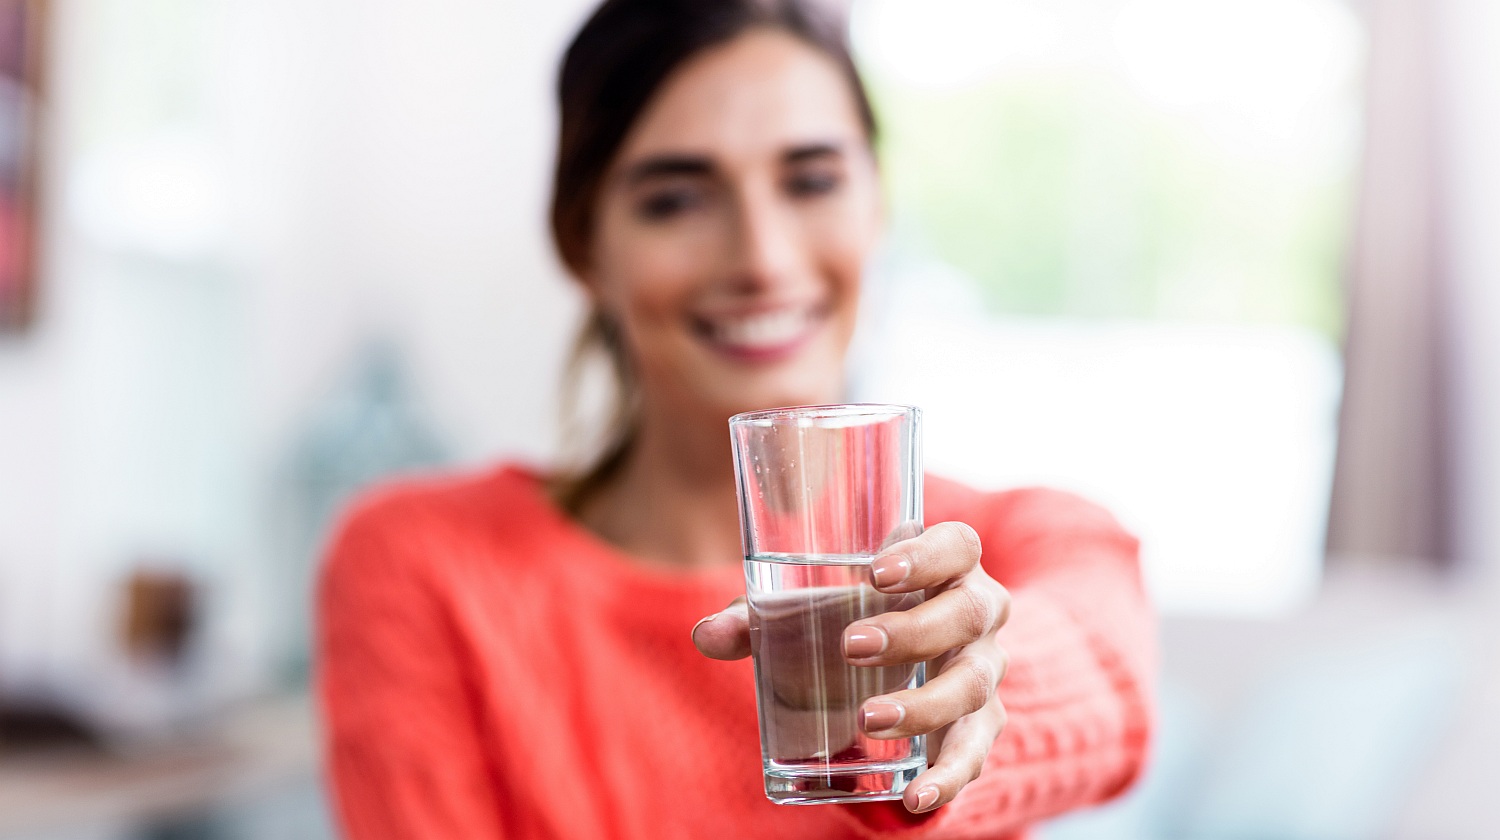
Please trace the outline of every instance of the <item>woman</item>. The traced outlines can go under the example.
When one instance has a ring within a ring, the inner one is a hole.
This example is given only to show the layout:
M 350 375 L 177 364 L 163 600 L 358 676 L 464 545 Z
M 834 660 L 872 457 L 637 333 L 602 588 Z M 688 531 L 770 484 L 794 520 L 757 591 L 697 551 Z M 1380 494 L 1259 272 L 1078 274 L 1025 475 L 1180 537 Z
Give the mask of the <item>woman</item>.
M 560 79 L 561 126 L 552 219 L 557 247 L 594 307 L 582 347 L 602 347 L 614 360 L 622 389 L 616 434 L 591 469 L 547 476 L 519 467 L 396 485 L 368 497 L 347 517 L 324 568 L 319 600 L 319 681 L 338 811 L 350 837 L 876 837 L 1014 837 L 1034 820 L 1116 794 L 1141 772 L 1148 734 L 1153 624 L 1139 584 L 1136 544 L 1106 513 L 1066 495 L 1035 490 L 986 495 L 929 476 L 926 533 L 896 545 L 872 563 L 876 584 L 890 592 L 927 591 L 923 606 L 856 622 L 844 631 L 844 654 L 855 666 L 932 661 L 928 685 L 867 701 L 860 725 L 877 738 L 930 733 L 931 764 L 898 802 L 795 808 L 772 806 L 763 797 L 734 489 L 726 417 L 760 407 L 838 402 L 863 269 L 881 230 L 882 206 L 873 151 L 874 118 L 838 31 L 792 0 L 610 0 L 584 25 L 566 55 Z

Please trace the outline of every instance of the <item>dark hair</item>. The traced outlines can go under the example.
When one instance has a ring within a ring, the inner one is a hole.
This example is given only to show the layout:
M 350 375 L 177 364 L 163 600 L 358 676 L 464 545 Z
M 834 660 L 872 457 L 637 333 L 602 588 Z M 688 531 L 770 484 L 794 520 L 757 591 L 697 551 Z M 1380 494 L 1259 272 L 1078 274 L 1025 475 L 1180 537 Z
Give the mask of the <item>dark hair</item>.
M 558 80 L 560 124 L 550 215 L 552 235 L 563 262 L 577 275 L 586 269 L 601 183 L 631 127 L 664 80 L 687 59 L 757 27 L 787 32 L 831 58 L 845 75 L 866 135 L 873 144 L 877 132 L 874 113 L 847 46 L 842 18 L 817 0 L 606 0 L 583 25 L 565 53 Z M 576 401 L 584 364 L 598 350 L 607 353 L 617 386 L 614 410 L 600 455 L 576 477 L 559 477 L 553 492 L 564 506 L 575 511 L 591 491 L 604 483 L 623 463 L 635 436 L 635 385 L 617 333 L 602 312 L 592 311 L 576 343 L 567 369 L 563 403 L 565 427 L 577 422 Z

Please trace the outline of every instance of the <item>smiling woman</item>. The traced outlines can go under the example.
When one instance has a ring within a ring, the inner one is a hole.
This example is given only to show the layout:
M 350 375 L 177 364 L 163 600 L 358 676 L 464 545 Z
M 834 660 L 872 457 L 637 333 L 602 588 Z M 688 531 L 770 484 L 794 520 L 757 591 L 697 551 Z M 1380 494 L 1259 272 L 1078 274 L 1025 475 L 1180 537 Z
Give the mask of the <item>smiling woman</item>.
M 591 243 L 576 269 L 604 319 L 615 324 L 644 389 L 653 394 L 642 408 L 673 414 L 711 412 L 716 418 L 766 405 L 831 402 L 838 398 L 839 368 L 854 326 L 860 270 L 878 232 L 879 196 L 868 136 L 835 63 L 782 31 L 750 32 L 721 47 L 692 58 L 670 75 L 627 135 L 600 191 Z
M 634 387 L 674 376 L 664 366 L 685 367 L 697 387 L 717 394 L 712 411 L 722 416 L 767 405 L 834 402 L 841 371 L 826 369 L 828 359 L 840 367 L 852 331 L 862 259 L 878 236 L 881 208 L 872 148 L 876 121 L 837 28 L 793 4 L 782 12 L 779 26 L 748 3 L 738 14 L 704 14 L 701 25 L 660 27 L 651 52 L 631 53 L 585 28 L 570 54 L 581 57 L 620 49 L 614 75 L 591 77 L 583 60 L 565 64 L 560 87 L 563 120 L 552 211 L 553 232 L 563 259 L 588 290 L 593 309 L 574 355 L 572 391 L 589 354 L 603 350 L 617 376 L 617 405 L 604 441 L 607 453 L 578 475 L 559 475 L 553 493 L 566 508 L 575 509 L 618 468 L 641 423 Z M 597 18 L 626 26 L 641 19 L 642 10 L 604 7 Z M 663 410 L 694 410 L 695 400 L 656 401 Z M 703 52 L 704 46 L 754 24 L 721 49 Z M 598 101 L 622 102 L 622 108 L 598 109 Z M 823 342 L 820 352 L 800 353 L 809 343 Z M 681 345 L 697 352 L 678 356 L 669 348 Z M 764 83 L 744 85 L 747 74 Z
M 1118 793 L 1141 772 L 1150 720 L 1152 621 L 1140 587 L 1136 542 L 1106 513 L 1073 497 L 1034 490 L 987 495 L 926 476 L 926 532 L 885 547 L 869 566 L 871 585 L 888 595 L 922 592 L 921 605 L 839 628 L 832 647 L 853 668 L 927 667 L 928 683 L 867 698 L 858 709 L 859 725 L 871 741 L 930 737 L 929 761 L 894 802 L 798 809 L 770 805 L 762 784 L 735 483 L 725 420 L 740 411 L 838 400 L 864 272 L 884 217 L 873 149 L 874 121 L 838 28 L 795 0 L 609 0 L 583 27 L 565 57 L 560 81 L 561 129 L 552 218 L 557 246 L 593 308 L 581 348 L 603 348 L 620 374 L 618 426 L 609 447 L 579 473 L 515 467 L 399 485 L 372 494 L 347 517 L 324 569 L 320 587 L 319 682 L 329 727 L 328 753 L 341 816 L 351 837 L 705 837 L 731 828 L 774 837 L 1019 836 L 1033 820 Z

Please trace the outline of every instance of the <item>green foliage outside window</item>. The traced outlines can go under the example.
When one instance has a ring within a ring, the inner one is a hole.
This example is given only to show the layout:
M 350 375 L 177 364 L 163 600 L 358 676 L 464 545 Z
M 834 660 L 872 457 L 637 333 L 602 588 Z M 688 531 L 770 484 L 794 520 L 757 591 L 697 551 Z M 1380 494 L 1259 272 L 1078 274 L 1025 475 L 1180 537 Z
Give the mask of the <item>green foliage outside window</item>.
M 912 90 L 872 77 L 873 94 L 883 123 L 882 159 L 899 235 L 975 278 L 996 313 L 1293 324 L 1338 337 L 1342 323 L 1341 276 L 1352 208 L 1353 156 L 1334 115 L 1323 115 L 1324 124 L 1271 148 L 1241 147 L 1203 129 L 1201 122 L 1154 108 L 1115 79 L 1081 76 L 1000 78 L 950 91 Z

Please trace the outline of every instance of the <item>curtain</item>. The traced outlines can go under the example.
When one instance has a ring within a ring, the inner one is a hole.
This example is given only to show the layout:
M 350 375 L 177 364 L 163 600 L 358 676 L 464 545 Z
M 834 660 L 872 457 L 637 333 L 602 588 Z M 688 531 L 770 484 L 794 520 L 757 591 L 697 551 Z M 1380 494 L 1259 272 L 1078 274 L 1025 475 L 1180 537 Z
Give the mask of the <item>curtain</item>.
M 1370 31 L 1366 142 L 1347 288 L 1346 378 L 1328 536 L 1329 555 L 1333 563 L 1416 559 L 1441 566 L 1452 558 L 1451 473 L 1449 439 L 1449 316 L 1442 244 L 1437 132 L 1434 5 L 1426 0 L 1371 0 L 1366 4 Z

